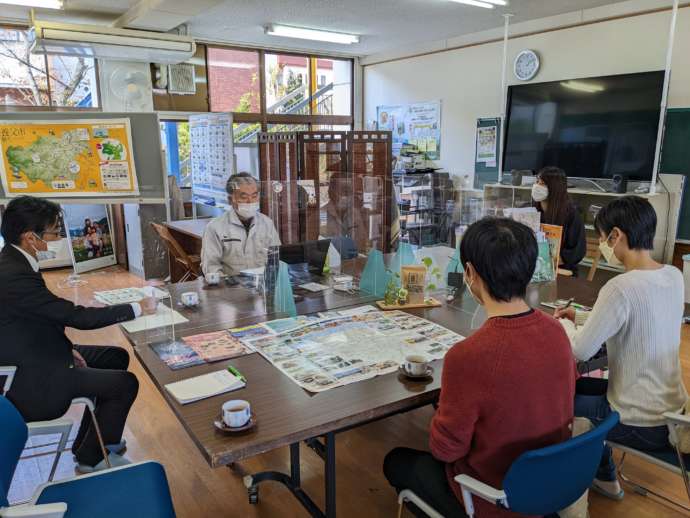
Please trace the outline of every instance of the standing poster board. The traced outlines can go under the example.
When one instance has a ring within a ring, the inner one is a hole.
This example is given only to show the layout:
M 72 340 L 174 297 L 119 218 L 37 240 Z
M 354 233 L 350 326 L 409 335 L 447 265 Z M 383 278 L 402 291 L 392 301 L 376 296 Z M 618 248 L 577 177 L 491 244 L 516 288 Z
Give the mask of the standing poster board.
M 8 120 L 0 121 L 0 177 L 5 195 L 10 198 L 25 195 L 59 198 L 105 196 L 139 195 L 139 190 L 133 150 L 130 120 L 126 118 L 116 119 Z
M 111 233 L 111 223 L 106 204 L 65 204 L 63 207 L 64 221 L 70 244 L 75 272 L 80 273 L 117 264 L 113 237 Z
M 428 160 L 438 160 L 440 156 L 441 132 L 441 100 L 437 101 L 423 102 L 401 105 L 383 105 L 377 107 L 377 120 L 378 130 L 387 130 L 392 132 L 392 151 L 394 156 L 399 156 L 403 144 L 415 145 L 420 152 L 425 152 Z
M 194 196 L 202 201 L 209 201 L 218 204 L 227 204 L 226 182 L 234 172 L 233 123 L 232 113 L 210 113 L 206 114 L 191 115 L 189 119 L 191 148 L 192 191 Z
M 501 134 L 501 118 L 477 118 L 476 135 L 475 168 L 475 173 L 474 188 L 483 188 L 484 184 L 498 181 L 499 163 L 498 165 Z
M 560 250 L 562 245 L 563 227 L 558 225 L 541 224 L 541 231 L 544 233 L 545 237 L 549 244 L 550 253 L 553 263 L 554 271 L 558 271 L 560 260 Z

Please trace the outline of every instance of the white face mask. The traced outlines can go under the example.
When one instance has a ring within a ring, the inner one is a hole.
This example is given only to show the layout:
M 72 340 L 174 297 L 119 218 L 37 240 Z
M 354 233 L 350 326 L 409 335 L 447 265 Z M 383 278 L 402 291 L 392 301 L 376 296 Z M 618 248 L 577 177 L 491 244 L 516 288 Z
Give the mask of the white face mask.
M 472 281 L 468 283 L 467 280 L 467 275 L 466 272 L 463 276 L 463 282 L 465 285 L 467 290 L 470 294 L 474 301 L 481 306 L 482 304 L 481 300 L 474 294 L 471 288 L 473 281 Z
M 41 261 L 47 260 L 55 258 L 56 254 L 50 250 L 42 251 L 38 249 L 32 245 L 33 250 L 36 254 L 36 260 L 40 262 Z M 48 246 L 47 242 L 38 236 L 38 234 L 34 233 L 34 236 Z
M 540 202 L 545 201 L 548 197 L 549 191 L 547 186 L 536 183 L 532 187 L 532 199 L 536 202 Z
M 610 233 L 606 240 L 599 244 L 599 248 L 602 254 L 609 265 L 614 266 L 622 266 L 623 264 L 617 257 L 614 252 L 615 244 L 613 247 L 608 244 L 608 242 L 611 237 Z
M 252 219 L 259 210 L 260 206 L 259 202 L 255 202 L 253 203 L 238 203 L 236 211 L 239 217 L 246 219 Z

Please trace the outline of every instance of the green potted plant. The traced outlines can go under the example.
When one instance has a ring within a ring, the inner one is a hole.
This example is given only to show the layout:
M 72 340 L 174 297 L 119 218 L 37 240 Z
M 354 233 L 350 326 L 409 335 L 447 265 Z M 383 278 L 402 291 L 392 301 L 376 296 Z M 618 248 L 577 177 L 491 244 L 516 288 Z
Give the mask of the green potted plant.
M 441 270 L 433 264 L 433 259 L 429 257 L 424 257 L 421 262 L 426 266 L 427 270 L 427 278 L 428 282 L 426 286 L 426 290 L 425 303 L 430 303 L 431 299 L 428 293 L 434 291 L 438 289 L 437 283 L 440 283 L 443 279 Z

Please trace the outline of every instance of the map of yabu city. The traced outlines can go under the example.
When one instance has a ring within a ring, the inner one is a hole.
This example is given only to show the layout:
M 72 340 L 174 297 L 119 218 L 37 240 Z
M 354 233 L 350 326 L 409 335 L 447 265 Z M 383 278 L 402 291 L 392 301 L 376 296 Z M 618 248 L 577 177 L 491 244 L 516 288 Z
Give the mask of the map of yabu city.
M 9 196 L 27 194 L 47 196 L 58 193 L 67 196 L 84 196 L 115 192 L 129 194 L 139 194 L 133 157 L 131 151 L 131 132 L 128 119 L 46 122 L 30 121 L 0 124 L 0 172 L 5 193 Z
M 27 179 L 31 182 L 36 182 L 40 180 L 48 184 L 58 180 L 75 180 L 81 169 L 78 159 L 81 154 L 87 159 L 92 156 L 87 135 L 83 140 L 83 134 L 86 130 L 78 129 L 64 132 L 60 137 L 52 135 L 38 137 L 33 143 L 26 147 L 18 146 L 9 146 L 6 151 L 7 160 L 10 166 L 13 179 L 22 180 L 21 172 L 25 173 Z

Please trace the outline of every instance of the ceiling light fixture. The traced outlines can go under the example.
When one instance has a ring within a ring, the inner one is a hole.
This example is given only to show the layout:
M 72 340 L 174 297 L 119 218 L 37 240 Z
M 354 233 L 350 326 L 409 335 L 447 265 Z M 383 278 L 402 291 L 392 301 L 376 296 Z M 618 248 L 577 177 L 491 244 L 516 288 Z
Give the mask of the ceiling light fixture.
M 450 0 L 457 3 L 460 3 L 477 7 L 492 9 L 494 8 L 494 5 L 487 0 L 486 1 L 472 0 Z
M 508 1 L 506 0 L 480 0 L 486 3 L 489 3 L 500 6 L 506 6 L 508 5 Z
M 63 0 L 0 0 L 0 4 L 6 4 L 18 6 L 32 7 L 36 8 L 57 9 L 63 9 Z
M 603 85 L 593 83 L 589 83 L 578 81 L 572 81 L 561 82 L 562 86 L 569 89 L 589 93 L 595 93 L 603 91 L 605 89 Z
M 358 35 L 349 34 L 296 27 L 276 24 L 272 24 L 265 27 L 265 33 L 270 35 L 302 39 L 321 41 L 343 44 L 359 43 L 360 39 Z

